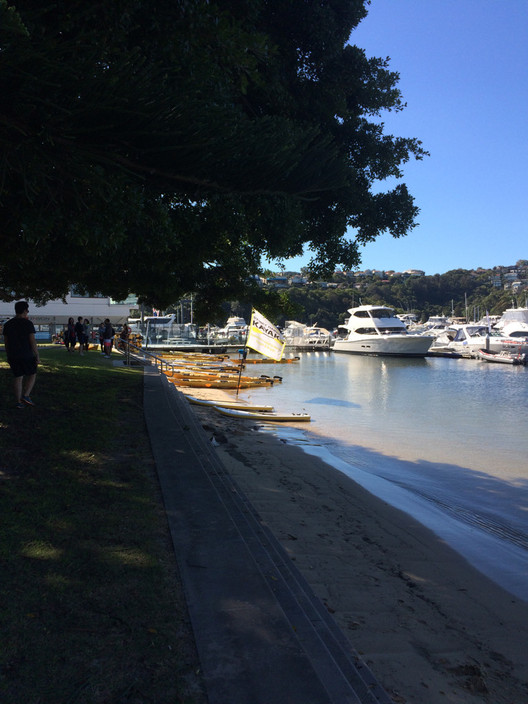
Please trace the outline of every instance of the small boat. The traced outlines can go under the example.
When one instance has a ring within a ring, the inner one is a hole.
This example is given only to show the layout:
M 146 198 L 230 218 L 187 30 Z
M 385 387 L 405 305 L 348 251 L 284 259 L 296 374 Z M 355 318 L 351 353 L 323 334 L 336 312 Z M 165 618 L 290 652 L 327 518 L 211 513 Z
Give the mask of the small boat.
M 522 353 L 517 353 L 506 351 L 494 351 L 482 349 L 479 349 L 478 354 L 479 358 L 488 362 L 502 363 L 504 364 L 517 365 L 526 364 L 526 354 Z
M 273 413 L 253 411 L 245 411 L 228 408 L 216 405 L 215 408 L 221 414 L 232 418 L 243 419 L 257 420 L 269 422 L 306 422 L 311 421 L 310 415 L 303 413 Z
M 209 407 L 218 407 L 236 410 L 258 412 L 264 412 L 269 413 L 273 412 L 274 407 L 269 405 L 257 405 L 248 403 L 240 402 L 219 401 L 200 399 L 187 395 L 186 398 L 191 404 Z

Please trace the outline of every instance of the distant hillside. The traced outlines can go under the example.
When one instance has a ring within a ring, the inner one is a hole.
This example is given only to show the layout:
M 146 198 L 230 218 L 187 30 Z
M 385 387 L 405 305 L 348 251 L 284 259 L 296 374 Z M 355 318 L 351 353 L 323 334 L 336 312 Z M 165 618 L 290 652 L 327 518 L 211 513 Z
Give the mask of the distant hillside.
M 521 260 L 511 266 L 498 266 L 488 270 L 469 270 L 459 269 L 431 276 L 390 272 L 336 272 L 331 280 L 323 282 L 311 282 L 299 272 L 290 272 L 270 277 L 270 283 L 263 282 L 264 288 L 278 286 L 283 310 L 272 317 L 281 326 L 287 318 L 306 323 L 315 323 L 331 329 L 343 322 L 348 308 L 361 304 L 385 304 L 395 309 L 398 313 L 413 312 L 424 322 L 430 315 L 441 314 L 478 319 L 487 315 L 501 315 L 506 308 L 525 306 L 528 298 L 528 260 Z M 228 314 L 238 314 L 249 319 L 251 307 L 233 303 Z

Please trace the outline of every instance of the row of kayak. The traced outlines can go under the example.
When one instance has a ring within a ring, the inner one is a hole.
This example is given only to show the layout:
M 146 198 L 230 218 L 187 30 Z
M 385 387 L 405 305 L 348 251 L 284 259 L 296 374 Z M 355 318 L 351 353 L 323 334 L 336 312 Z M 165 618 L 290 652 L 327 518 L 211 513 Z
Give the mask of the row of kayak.
M 241 357 L 233 360 L 229 355 L 210 355 L 203 353 L 190 353 L 180 352 L 178 353 L 164 353 L 162 358 L 187 363 L 193 361 L 208 364 L 220 362 L 240 366 L 262 364 L 289 364 L 299 362 L 300 356 L 282 358 L 280 361 L 262 357 L 258 358 L 247 358 Z
M 169 381 L 175 385 L 190 388 L 232 389 L 249 388 L 263 386 L 271 386 L 282 381 L 281 377 L 270 377 L 266 376 L 256 377 L 251 377 L 225 374 L 225 373 L 212 374 L 195 372 L 190 373 L 165 371 Z
M 196 353 L 181 353 L 170 355 L 164 355 L 165 364 L 163 370 L 169 381 L 178 387 L 187 388 L 220 389 L 244 389 L 265 386 L 271 386 L 282 381 L 282 377 L 261 375 L 257 376 L 243 375 L 242 371 L 246 363 L 269 362 L 265 359 L 231 360 L 227 355 L 213 356 Z M 241 418 L 271 422 L 302 422 L 312 420 L 307 413 L 276 413 L 272 406 L 251 404 L 245 404 L 239 401 L 210 401 L 198 399 L 186 394 L 187 399 L 192 403 L 211 407 L 223 415 L 233 418 Z M 297 362 L 300 357 L 288 358 L 284 362 Z
M 264 375 L 256 376 L 242 375 L 242 366 L 234 363 L 229 357 L 223 356 L 213 357 L 196 353 L 187 354 L 181 353 L 178 355 L 164 356 L 164 360 L 171 360 L 164 366 L 164 372 L 172 383 L 178 386 L 190 388 L 199 388 L 238 389 L 272 385 L 283 381 L 280 376 L 270 376 Z

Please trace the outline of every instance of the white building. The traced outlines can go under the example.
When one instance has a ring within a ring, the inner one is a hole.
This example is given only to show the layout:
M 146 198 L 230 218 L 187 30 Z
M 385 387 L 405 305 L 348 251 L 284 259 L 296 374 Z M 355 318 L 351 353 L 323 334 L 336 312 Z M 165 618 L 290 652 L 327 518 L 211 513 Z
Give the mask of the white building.
M 65 298 L 65 303 L 60 299 L 53 300 L 41 306 L 29 299 L 29 319 L 34 323 L 38 336 L 42 338 L 51 337 L 63 329 L 71 316 L 76 321 L 79 316 L 88 319 L 92 325 L 98 325 L 107 318 L 114 325 L 120 325 L 127 322 L 132 310 L 137 309 L 137 297 L 131 295 L 124 301 L 117 302 L 106 296 L 98 296 L 92 297 L 79 294 L 73 288 Z M 0 322 L 11 318 L 15 316 L 14 307 L 15 301 L 8 302 L 0 301 Z

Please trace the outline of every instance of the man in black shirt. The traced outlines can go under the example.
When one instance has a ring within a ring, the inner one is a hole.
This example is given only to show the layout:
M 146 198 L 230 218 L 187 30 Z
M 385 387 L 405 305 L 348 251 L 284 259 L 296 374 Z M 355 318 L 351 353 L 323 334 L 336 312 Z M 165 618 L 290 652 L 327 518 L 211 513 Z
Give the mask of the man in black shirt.
M 8 361 L 14 376 L 14 390 L 18 408 L 22 408 L 26 405 L 35 406 L 30 397 L 36 378 L 37 366 L 40 360 L 36 343 L 34 325 L 28 318 L 29 304 L 25 301 L 19 301 L 15 303 L 16 316 L 5 323 L 3 327 L 4 342 Z
M 83 317 L 79 315 L 77 323 L 75 323 L 75 331 L 77 339 L 79 343 L 79 354 L 82 355 L 84 354 L 84 342 L 85 344 L 84 336 L 84 332 Z

